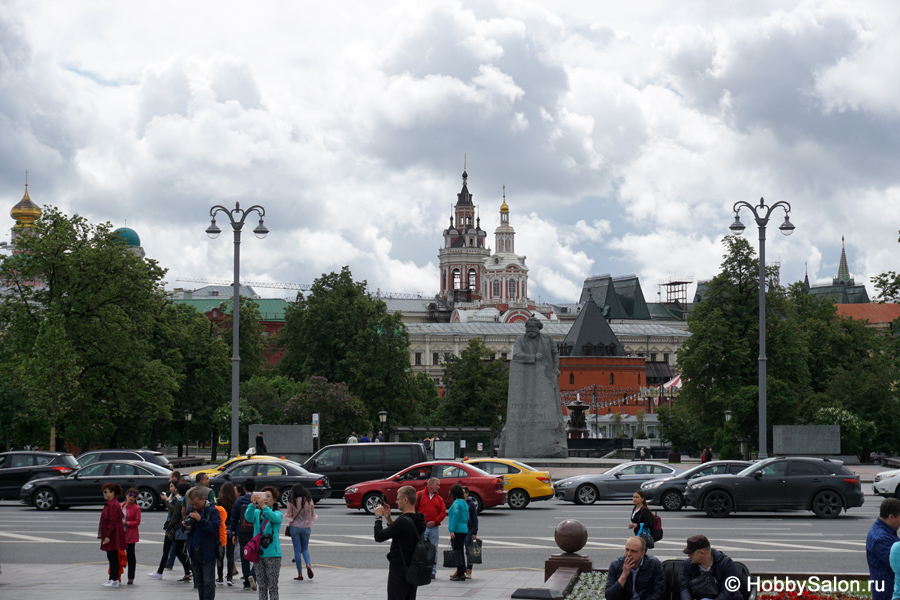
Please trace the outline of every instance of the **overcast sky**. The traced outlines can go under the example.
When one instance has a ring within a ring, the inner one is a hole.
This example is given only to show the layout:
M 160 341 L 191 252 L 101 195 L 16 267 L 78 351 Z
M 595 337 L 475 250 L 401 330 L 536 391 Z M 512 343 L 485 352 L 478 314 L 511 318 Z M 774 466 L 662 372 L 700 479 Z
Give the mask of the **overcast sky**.
M 675 276 L 706 280 L 717 273 L 734 201 L 790 201 L 796 233 L 787 239 L 777 231 L 784 212 L 773 213 L 766 258 L 782 263 L 782 282 L 802 280 L 807 263 L 811 282 L 830 282 L 837 270 L 844 235 L 851 273 L 874 294 L 869 277 L 897 267 L 900 209 L 900 3 L 886 1 L 757 2 L 422 1 L 402 2 L 53 2 L 8 0 L 0 4 L 0 198 L 10 207 L 22 197 L 26 168 L 33 201 L 138 231 L 147 254 L 169 269 L 168 286 L 191 286 L 178 277 L 232 279 L 231 232 L 212 241 L 204 234 L 211 205 L 263 204 L 270 235 L 260 242 L 247 229 L 241 251 L 244 281 L 309 283 L 322 274 L 349 265 L 355 277 L 385 291 L 433 295 L 438 289 L 437 252 L 460 184 L 465 153 L 470 187 L 491 247 L 505 184 L 518 253 L 528 256 L 531 297 L 545 301 L 576 302 L 585 277 L 598 273 L 639 274 L 647 301 L 656 300 L 659 280 Z M 744 215 L 748 238 L 757 246 L 752 219 Z M 284 291 L 260 289 L 263 296 L 285 296 Z

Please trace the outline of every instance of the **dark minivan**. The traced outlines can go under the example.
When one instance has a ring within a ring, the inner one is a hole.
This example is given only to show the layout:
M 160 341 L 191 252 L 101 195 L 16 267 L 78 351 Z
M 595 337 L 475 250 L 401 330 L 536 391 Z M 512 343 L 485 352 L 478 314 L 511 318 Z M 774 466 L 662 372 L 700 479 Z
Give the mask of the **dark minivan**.
M 428 461 L 424 446 L 420 443 L 389 442 L 379 443 L 337 444 L 323 447 L 301 465 L 307 470 L 322 474 L 328 477 L 334 497 L 342 497 L 345 488 L 365 481 L 384 479 L 414 464 Z

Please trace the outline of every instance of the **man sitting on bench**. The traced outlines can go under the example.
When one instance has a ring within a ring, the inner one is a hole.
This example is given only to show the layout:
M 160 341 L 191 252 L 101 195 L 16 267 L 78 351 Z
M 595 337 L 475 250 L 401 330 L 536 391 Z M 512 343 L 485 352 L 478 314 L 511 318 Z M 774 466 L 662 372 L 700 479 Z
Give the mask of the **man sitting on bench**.
M 659 560 L 646 554 L 646 542 L 640 537 L 631 537 L 626 542 L 624 556 L 616 559 L 609 565 L 608 576 L 605 591 L 606 600 L 663 600 L 666 586 L 662 565 Z
M 688 538 L 683 553 L 688 555 L 683 564 L 681 580 L 681 600 L 743 600 L 739 590 L 729 591 L 726 587 L 726 580 L 731 577 L 738 581 L 738 571 L 731 558 L 719 551 L 712 549 L 709 541 L 704 535 L 696 535 Z M 745 586 L 747 582 L 740 582 L 741 587 Z

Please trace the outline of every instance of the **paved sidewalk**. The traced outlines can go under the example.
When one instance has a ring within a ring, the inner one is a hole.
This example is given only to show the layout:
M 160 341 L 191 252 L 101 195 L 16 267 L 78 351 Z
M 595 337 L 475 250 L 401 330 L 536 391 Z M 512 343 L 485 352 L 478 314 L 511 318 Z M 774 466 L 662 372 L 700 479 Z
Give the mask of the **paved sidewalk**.
M 29 598 L 61 598 L 65 600 L 93 600 L 99 597 L 121 597 L 133 600 L 187 599 L 192 600 L 198 597 L 197 592 L 188 584 L 177 584 L 175 571 L 166 571 L 163 580 L 153 580 L 146 576 L 154 568 L 149 565 L 138 565 L 135 586 L 122 585 L 118 588 L 104 588 L 106 561 L 70 565 L 38 565 L 4 564 L 0 582 L 0 598 L 11 600 Z M 384 569 L 344 569 L 331 567 L 315 566 L 314 580 L 293 581 L 296 571 L 292 566 L 282 568 L 279 584 L 281 598 L 300 597 L 318 599 L 386 598 L 387 564 Z M 481 570 L 475 569 L 473 579 L 463 583 L 448 581 L 450 569 L 439 569 L 437 578 L 430 585 L 419 588 L 417 597 L 435 600 L 455 600 L 460 598 L 489 599 L 508 599 L 515 590 L 521 587 L 540 587 L 543 583 L 543 570 Z M 234 587 L 217 587 L 216 598 L 257 599 L 257 592 L 244 592 L 239 585 Z

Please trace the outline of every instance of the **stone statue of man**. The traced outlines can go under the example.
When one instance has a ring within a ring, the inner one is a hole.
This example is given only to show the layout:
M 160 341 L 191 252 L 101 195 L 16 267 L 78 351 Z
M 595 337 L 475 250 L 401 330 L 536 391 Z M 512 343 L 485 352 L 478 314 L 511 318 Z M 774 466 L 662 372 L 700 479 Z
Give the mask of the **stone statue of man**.
M 558 350 L 550 337 L 541 333 L 542 324 L 537 318 L 530 318 L 526 323 L 526 333 L 515 340 L 510 366 L 508 396 L 507 422 L 502 432 L 499 453 L 501 457 L 518 458 L 564 458 L 568 456 L 564 421 L 561 410 L 558 377 Z

